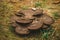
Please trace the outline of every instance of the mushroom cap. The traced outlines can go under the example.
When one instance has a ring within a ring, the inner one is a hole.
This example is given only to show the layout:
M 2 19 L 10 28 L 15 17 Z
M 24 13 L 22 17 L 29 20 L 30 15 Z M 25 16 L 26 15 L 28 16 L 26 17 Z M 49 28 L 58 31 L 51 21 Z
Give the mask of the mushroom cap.
M 22 24 L 27 23 L 31 23 L 32 21 L 33 20 L 29 20 L 21 19 L 16 19 L 16 22 L 20 23 L 24 23 Z
M 38 20 L 40 21 L 35 21 L 27 28 L 31 30 L 36 30 L 42 27 L 43 23 L 42 20 Z
M 54 21 L 51 17 L 47 15 L 43 15 L 42 18 L 44 24 L 48 24 L 49 25 L 53 23 Z
M 15 32 L 19 34 L 23 34 L 21 35 L 25 34 L 29 34 L 31 32 L 26 28 L 20 27 L 16 27 Z

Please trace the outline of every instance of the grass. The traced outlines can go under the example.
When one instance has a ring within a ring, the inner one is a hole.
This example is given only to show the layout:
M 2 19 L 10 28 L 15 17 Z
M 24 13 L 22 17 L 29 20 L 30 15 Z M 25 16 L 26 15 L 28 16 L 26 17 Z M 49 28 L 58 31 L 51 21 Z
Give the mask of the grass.
M 60 13 L 58 12 L 53 12 L 53 15 L 54 19 L 60 19 Z
M 39 35 L 35 35 L 33 36 L 34 35 L 27 37 L 27 35 L 24 39 L 24 37 L 20 37 L 13 33 L 13 29 L 14 30 L 11 25 L 8 24 L 10 23 L 8 23 L 10 19 L 11 15 L 10 14 L 12 13 L 14 5 L 13 7 L 13 3 L 12 6 L 10 2 L 10 4 L 5 2 L 3 4 L 1 1 L 0 6 L 0 40 L 52 40 L 56 40 L 56 38 L 59 40 L 60 39 L 59 34 L 58 36 L 58 38 L 56 37 L 55 36 L 50 36 L 52 35 L 54 31 L 54 29 L 46 30 L 41 30 L 41 33 L 37 34 Z M 35 5 L 35 7 L 42 7 L 42 4 L 44 4 L 43 7 L 46 7 L 44 6 L 45 4 L 40 2 L 36 2 Z M 60 17 L 60 15 L 58 15 L 58 12 L 55 12 L 53 13 L 54 19 L 59 19 Z M 21 8 L 25 10 L 26 9 L 28 9 L 28 6 L 22 5 L 22 7 Z M 59 33 L 58 31 L 56 34 L 53 35 L 55 35 L 60 33 L 58 29 Z M 43 0 L 45 1 L 47 0 Z M 54 39 L 52 38 L 54 37 Z M 1 24 L 1 22 L 2 22 L 2 23 Z M 60 27 L 60 26 L 59 25 L 59 27 Z M 39 32 L 40 32 L 40 31 L 39 30 Z
M 49 40 L 50 34 L 51 36 L 54 31 L 54 28 L 53 30 L 51 25 L 50 27 L 46 29 L 42 29 L 41 33 L 42 31 L 42 39 L 45 40 L 43 39 L 48 40 Z
M 46 2 L 48 0 L 43 0 L 43 2 Z
M 25 10 L 28 9 L 28 6 L 21 6 L 21 9 Z

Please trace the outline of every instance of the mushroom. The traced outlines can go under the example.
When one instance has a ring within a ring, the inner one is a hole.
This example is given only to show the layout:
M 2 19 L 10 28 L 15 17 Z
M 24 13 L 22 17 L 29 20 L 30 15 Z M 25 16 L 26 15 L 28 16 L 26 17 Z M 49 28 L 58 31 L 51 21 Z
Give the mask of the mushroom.
M 53 23 L 54 21 L 51 17 L 47 15 L 44 15 L 40 18 L 42 18 L 44 24 L 48 24 L 49 25 Z
M 20 27 L 16 27 L 15 32 L 18 34 L 23 34 L 21 35 L 28 34 L 31 32 L 26 28 Z
M 43 10 L 39 9 L 36 9 L 36 11 L 33 7 L 34 10 L 30 9 L 20 11 L 13 16 L 12 17 L 11 19 L 12 25 L 15 29 L 15 31 L 18 35 L 19 34 L 25 35 L 31 33 L 30 31 L 32 30 L 36 30 L 41 29 L 39 28 L 45 29 L 49 27 L 48 25 L 52 25 L 50 24 L 54 23 L 54 20 L 49 16 L 43 13 Z
M 42 27 L 43 23 L 42 20 L 38 20 L 40 21 L 35 21 L 27 28 L 31 30 L 36 30 Z

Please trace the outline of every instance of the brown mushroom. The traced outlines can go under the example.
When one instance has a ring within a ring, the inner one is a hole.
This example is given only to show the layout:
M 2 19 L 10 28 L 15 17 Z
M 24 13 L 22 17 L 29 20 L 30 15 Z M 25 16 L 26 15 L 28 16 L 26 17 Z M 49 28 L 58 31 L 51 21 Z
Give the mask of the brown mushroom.
M 43 23 L 42 20 L 38 20 L 40 21 L 35 21 L 27 28 L 31 30 L 36 30 L 42 27 Z
M 43 15 L 42 18 L 44 24 L 48 24 L 49 25 L 53 23 L 54 21 L 51 17 L 47 15 Z
M 43 13 L 43 10 L 37 9 L 35 10 L 29 9 L 25 10 L 20 11 L 13 16 L 11 22 L 12 20 L 12 26 L 15 27 L 15 32 L 18 34 L 23 34 L 21 35 L 28 34 L 29 34 L 31 30 L 37 30 L 41 28 L 45 29 L 49 26 L 46 25 L 51 25 L 54 21 L 51 17 Z
M 26 28 L 20 27 L 16 27 L 15 31 L 16 33 L 24 35 L 25 34 L 29 34 L 31 32 Z

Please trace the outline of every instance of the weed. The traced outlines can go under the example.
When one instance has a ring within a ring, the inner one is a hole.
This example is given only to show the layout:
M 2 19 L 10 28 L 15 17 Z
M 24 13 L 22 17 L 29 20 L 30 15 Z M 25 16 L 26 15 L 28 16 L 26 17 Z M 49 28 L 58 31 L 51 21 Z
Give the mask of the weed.
M 41 7 L 43 5 L 39 2 L 36 2 L 35 5 L 35 7 Z
M 60 17 L 60 16 L 59 12 L 54 12 L 53 15 L 54 19 L 59 19 Z

